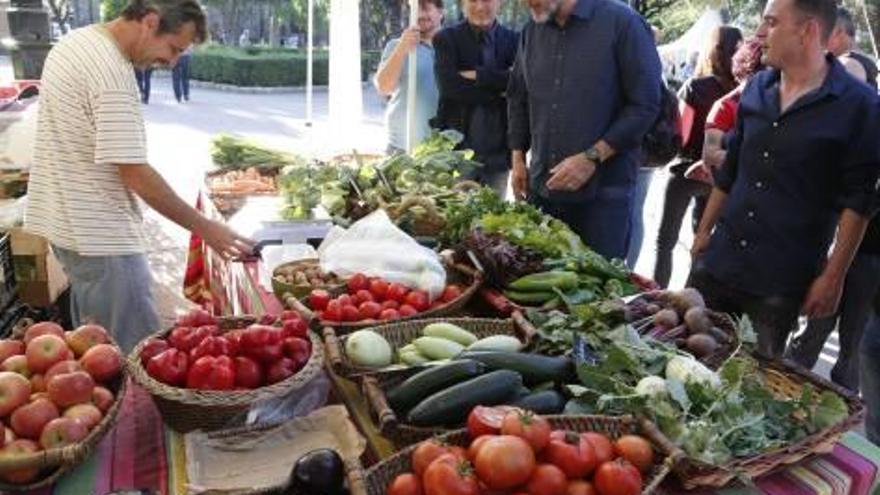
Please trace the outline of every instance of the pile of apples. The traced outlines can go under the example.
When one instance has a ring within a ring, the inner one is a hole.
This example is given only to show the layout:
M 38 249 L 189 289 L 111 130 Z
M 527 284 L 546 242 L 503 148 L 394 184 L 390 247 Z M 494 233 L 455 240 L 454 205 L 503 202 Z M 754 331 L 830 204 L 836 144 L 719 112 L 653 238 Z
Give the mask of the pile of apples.
M 307 303 L 309 307 L 317 312 L 317 316 L 320 320 L 330 322 L 358 322 L 374 320 L 393 320 L 407 318 L 454 301 L 462 294 L 462 288 L 454 284 L 447 285 L 441 295 L 432 301 L 427 292 L 409 288 L 397 283 L 391 283 L 381 278 L 370 278 L 358 272 L 347 281 L 347 293 L 334 298 L 324 289 L 315 289 L 309 294 Z
M 40 322 L 27 329 L 22 339 L 0 339 L 0 417 L 2 421 L 0 439 L 0 459 L 4 459 L 62 447 L 81 442 L 100 422 L 116 399 L 109 387 L 120 374 L 123 363 L 121 352 L 111 341 L 106 330 L 99 325 L 87 324 L 67 333 L 54 322 Z M 0 478 L 7 482 L 19 484 L 31 482 L 40 474 L 37 469 L 0 470 Z
M 311 343 L 308 336 L 308 323 L 297 311 L 283 311 L 279 317 L 267 315 L 258 323 L 248 327 L 221 332 L 216 319 L 204 310 L 195 310 L 178 319 L 176 326 L 165 338 L 148 338 L 140 352 L 140 362 L 150 376 L 163 383 L 176 387 L 206 390 L 252 389 L 280 382 L 294 375 L 305 366 L 311 355 Z

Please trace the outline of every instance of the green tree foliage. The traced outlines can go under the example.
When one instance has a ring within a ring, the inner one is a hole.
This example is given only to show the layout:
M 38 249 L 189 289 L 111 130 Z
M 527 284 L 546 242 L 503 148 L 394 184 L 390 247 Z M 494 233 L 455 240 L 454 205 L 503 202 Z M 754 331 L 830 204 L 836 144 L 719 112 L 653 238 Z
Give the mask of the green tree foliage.
M 114 19 L 120 15 L 129 2 L 128 0 L 102 0 L 101 5 L 101 16 L 104 22 Z

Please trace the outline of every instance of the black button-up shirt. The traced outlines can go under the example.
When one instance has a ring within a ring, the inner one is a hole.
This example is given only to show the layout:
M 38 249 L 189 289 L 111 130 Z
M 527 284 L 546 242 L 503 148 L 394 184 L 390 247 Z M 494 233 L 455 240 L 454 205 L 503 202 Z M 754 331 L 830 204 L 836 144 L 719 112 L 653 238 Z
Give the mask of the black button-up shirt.
M 562 200 L 589 200 L 599 187 L 616 186 L 627 192 L 635 180 L 638 168 L 638 150 L 644 135 L 653 124 L 659 111 L 661 79 L 661 67 L 651 31 L 644 20 L 625 4 L 616 0 L 579 0 L 564 26 L 558 25 L 554 19 L 541 23 L 529 22 L 522 32 L 520 49 L 514 66 L 508 91 L 509 125 L 509 145 L 516 150 L 531 150 L 530 190 L 544 197 Z M 598 167 L 597 174 L 579 191 L 571 193 L 549 192 L 545 186 L 550 169 L 567 157 L 586 150 L 602 138 L 618 152 L 616 156 Z
M 822 86 L 793 103 L 784 113 L 780 111 L 779 70 L 767 70 L 756 75 L 744 89 L 739 106 L 737 124 L 730 140 L 726 162 L 715 178 L 716 186 L 728 194 L 717 225 L 704 256 L 705 268 L 720 281 L 746 292 L 762 296 L 802 296 L 823 267 L 841 210 L 850 209 L 867 217 L 874 211 L 880 162 L 880 112 L 876 94 L 847 74 L 841 64 L 829 55 L 829 72 Z

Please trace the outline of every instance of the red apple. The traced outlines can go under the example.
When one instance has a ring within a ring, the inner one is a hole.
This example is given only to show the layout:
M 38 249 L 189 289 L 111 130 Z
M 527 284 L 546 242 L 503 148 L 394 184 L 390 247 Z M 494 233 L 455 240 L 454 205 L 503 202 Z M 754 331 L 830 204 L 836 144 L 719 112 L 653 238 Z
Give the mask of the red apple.
M 76 419 L 84 424 L 89 431 L 100 422 L 103 416 L 102 412 L 94 405 L 90 403 L 86 404 L 78 404 L 71 407 L 64 411 L 63 416 Z
M 79 362 L 72 360 L 67 360 L 54 364 L 44 375 L 47 384 L 53 377 L 63 374 L 79 371 L 84 371 Z
M 22 375 L 27 378 L 31 377 L 32 373 L 28 365 L 27 357 L 23 355 L 16 355 L 8 358 L 0 364 L 0 370 L 14 372 Z
M 143 366 L 146 367 L 150 359 L 170 348 L 170 344 L 165 340 L 152 337 L 148 338 L 141 350 L 140 355 L 140 359 Z
M 105 344 L 111 342 L 108 333 L 102 326 L 93 324 L 87 324 L 81 326 L 74 330 L 65 334 L 65 339 L 68 345 L 77 357 L 81 356 L 89 349 L 99 344 Z
M 85 424 L 81 421 L 77 419 L 68 417 L 61 417 L 52 420 L 45 426 L 40 436 L 40 443 L 44 449 L 60 448 L 65 446 L 74 444 L 83 440 L 88 434 L 88 430 Z
M 16 355 L 23 355 L 25 351 L 25 345 L 21 340 L 9 339 L 2 339 L 0 342 L 0 364 L 9 357 Z
M 66 360 L 70 351 L 67 346 L 62 337 L 47 334 L 35 337 L 26 347 L 26 354 L 29 369 L 35 373 L 43 373 L 57 363 Z
M 82 357 L 80 361 L 83 368 L 98 382 L 106 383 L 116 377 L 120 372 L 122 365 L 122 357 L 120 351 L 115 346 L 108 344 L 99 344 L 89 349 Z
M 57 336 L 63 338 L 64 336 L 64 331 L 61 326 L 53 322 L 39 322 L 27 328 L 23 339 L 25 347 L 35 338 L 39 336 L 48 334 Z
M 0 416 L 6 416 L 19 407 L 26 403 L 31 393 L 31 385 L 28 379 L 19 374 L 6 371 L 8 372 L 0 372 Z
M 50 399 L 57 405 L 61 407 L 67 407 L 77 404 L 90 402 L 95 385 L 95 382 L 89 374 L 83 371 L 77 371 L 54 376 L 47 384 L 47 389 Z
M 40 451 L 39 445 L 31 440 L 23 439 L 19 439 L 11 442 L 4 447 L 0 452 L 0 458 L 5 459 L 9 459 Z M 21 484 L 29 483 L 37 477 L 39 473 L 39 468 L 29 468 L 25 469 L 11 470 L 0 472 L 0 478 L 10 483 Z
M 42 374 L 36 374 L 31 376 L 30 381 L 31 388 L 32 392 L 37 393 L 46 391 L 46 377 Z
M 20 407 L 13 412 L 10 419 L 10 424 L 12 428 L 17 436 L 34 440 L 38 439 L 45 425 L 51 420 L 59 417 L 59 411 L 55 404 L 48 399 L 44 398 L 40 398 L 36 400 Z
M 106 388 L 101 386 L 96 386 L 93 392 L 91 401 L 102 413 L 106 413 L 115 402 L 115 398 L 112 392 Z

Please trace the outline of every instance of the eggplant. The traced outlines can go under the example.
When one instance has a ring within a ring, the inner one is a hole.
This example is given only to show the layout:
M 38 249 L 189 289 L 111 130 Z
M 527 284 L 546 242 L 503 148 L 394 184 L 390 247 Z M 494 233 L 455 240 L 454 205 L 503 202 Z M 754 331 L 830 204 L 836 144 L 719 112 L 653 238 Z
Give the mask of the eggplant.
M 318 449 L 307 453 L 297 460 L 292 471 L 287 495 L 347 495 L 348 491 L 345 487 L 345 470 L 344 463 L 338 453 L 330 449 Z

